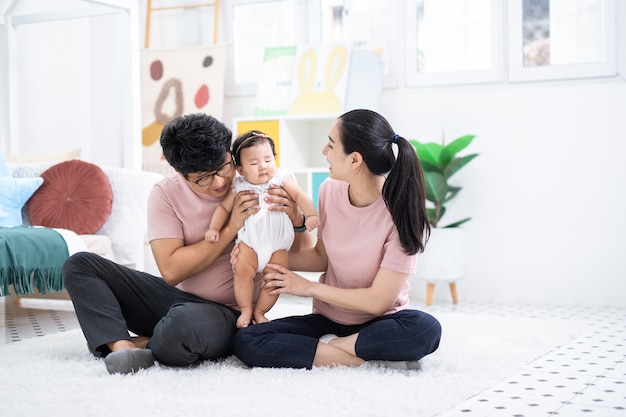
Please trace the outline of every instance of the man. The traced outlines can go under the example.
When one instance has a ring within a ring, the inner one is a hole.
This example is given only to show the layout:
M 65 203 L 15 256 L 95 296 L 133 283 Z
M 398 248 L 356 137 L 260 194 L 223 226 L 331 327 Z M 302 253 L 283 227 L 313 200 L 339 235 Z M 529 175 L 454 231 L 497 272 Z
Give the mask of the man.
M 214 211 L 229 192 L 236 172 L 230 151 L 232 133 L 224 124 L 207 114 L 192 114 L 174 119 L 163 128 L 160 140 L 165 158 L 177 173 L 156 184 L 150 194 L 148 208 L 148 232 L 151 248 L 162 278 L 122 266 L 91 253 L 83 252 L 75 254 L 66 261 L 63 268 L 64 282 L 75 308 L 78 320 L 92 354 L 103 357 L 108 373 L 130 373 L 152 366 L 155 360 L 170 366 L 189 366 L 199 361 L 224 357 L 232 354 L 232 338 L 236 331 L 236 321 L 239 315 L 233 289 L 233 274 L 229 259 L 234 239 L 247 217 L 257 212 L 258 196 L 250 192 L 238 193 L 229 221 L 221 232 L 222 239 L 212 244 L 203 238 Z M 282 188 L 274 188 L 268 200 L 272 210 L 285 211 L 299 229 L 305 218 Z M 307 233 L 298 233 L 293 248 L 311 244 L 313 238 Z M 260 275 L 255 278 L 256 297 L 261 285 Z M 137 336 L 131 337 L 129 330 Z

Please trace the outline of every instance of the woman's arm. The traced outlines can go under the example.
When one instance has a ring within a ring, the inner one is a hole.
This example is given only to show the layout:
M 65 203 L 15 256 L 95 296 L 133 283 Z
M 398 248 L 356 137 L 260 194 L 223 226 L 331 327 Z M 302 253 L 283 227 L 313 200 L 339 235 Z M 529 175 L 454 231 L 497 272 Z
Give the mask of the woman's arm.
M 228 223 L 222 228 L 220 241 L 213 243 L 203 240 L 191 245 L 185 245 L 183 239 L 155 239 L 150 242 L 151 247 L 156 263 L 163 278 L 168 284 L 173 286 L 198 273 L 209 267 L 224 251 L 232 242 L 248 216 L 255 214 L 259 210 L 253 208 L 258 202 L 258 195 L 250 191 L 244 191 L 237 194 Z
M 366 288 L 339 288 L 316 282 L 312 282 L 305 278 L 277 264 L 268 264 L 267 268 L 275 270 L 264 275 L 265 285 L 271 290 L 270 294 L 276 295 L 285 293 L 305 297 L 311 297 L 344 308 L 380 316 L 390 309 L 408 278 L 408 274 L 380 268 L 371 286 Z
M 327 257 L 324 245 L 322 240 L 319 238 L 314 247 L 304 248 L 297 251 L 289 252 L 289 268 L 296 271 L 317 272 L 324 272 L 327 268 Z

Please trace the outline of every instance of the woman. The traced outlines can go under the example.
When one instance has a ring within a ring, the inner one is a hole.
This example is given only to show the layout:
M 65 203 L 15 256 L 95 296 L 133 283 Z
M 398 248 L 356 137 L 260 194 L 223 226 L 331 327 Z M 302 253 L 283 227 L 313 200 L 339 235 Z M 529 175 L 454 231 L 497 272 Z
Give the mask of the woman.
M 330 178 L 320 186 L 318 239 L 315 247 L 299 251 L 288 258 L 291 270 L 325 272 L 318 282 L 312 282 L 282 266 L 270 263 L 266 266 L 274 271 L 264 275 L 265 284 L 273 295 L 288 294 L 313 298 L 313 314 L 280 319 L 238 330 L 234 340 L 235 355 L 250 366 L 306 368 L 341 365 L 358 366 L 367 361 L 383 361 L 387 365 L 400 368 L 415 368 L 418 360 L 436 350 L 441 336 L 441 326 L 435 318 L 424 312 L 408 309 L 408 276 L 415 271 L 418 252 L 422 251 L 429 232 L 421 167 L 413 148 L 407 140 L 395 134 L 387 120 L 376 112 L 365 110 L 354 110 L 341 115 L 332 126 L 323 153 L 329 163 Z

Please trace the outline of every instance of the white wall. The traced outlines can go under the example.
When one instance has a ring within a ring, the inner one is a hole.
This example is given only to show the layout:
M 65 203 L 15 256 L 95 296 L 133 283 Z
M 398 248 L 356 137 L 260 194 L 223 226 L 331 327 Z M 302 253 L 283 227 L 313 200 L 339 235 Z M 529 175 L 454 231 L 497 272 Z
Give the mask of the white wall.
M 104 15 L 16 25 L 12 31 L 16 44 L 12 57 L 16 63 L 16 71 L 10 79 L 10 88 L 17 93 L 18 108 L 16 120 L 11 120 L 19 138 L 15 144 L 4 129 L 0 129 L 0 145 L 5 152 L 23 154 L 42 154 L 81 148 L 83 160 L 122 167 L 128 160 L 128 147 L 123 143 L 128 137 L 129 113 L 125 107 L 125 97 L 129 95 L 128 76 L 128 14 L 113 13 Z M 22 1 L 15 12 L 17 16 L 35 16 L 53 11 L 60 15 L 62 11 L 73 10 L 88 3 L 75 0 L 59 0 L 52 4 L 39 1 Z M 0 11 L 4 11 L 9 4 L 9 0 L 0 0 Z M 0 76 L 7 67 L 0 64 Z M 0 82 L 0 94 L 7 94 Z M 0 48 L 5 46 L 3 41 Z
M 626 183 L 626 167 L 621 162 L 626 151 L 626 84 L 621 81 L 612 83 L 557 84 L 434 91 L 423 91 L 418 94 L 406 90 L 387 93 L 384 98 L 383 109 L 399 133 L 415 138 L 438 140 L 443 127 L 449 140 L 467 133 L 477 134 L 471 148 L 481 154 L 451 181 L 464 187 L 445 215 L 449 221 L 472 215 L 472 220 L 465 225 L 467 253 L 465 279 L 458 284 L 461 299 L 516 302 L 570 304 L 626 305 L 626 258 L 622 252 L 626 235 Z M 436 292 L 439 298 L 450 300 L 447 288 L 443 286 Z
M 626 164 L 622 163 L 626 150 L 626 84 L 621 76 L 610 80 L 590 80 L 582 82 L 563 82 L 422 89 L 392 89 L 384 92 L 380 110 L 404 137 L 439 142 L 443 131 L 448 141 L 467 133 L 477 136 L 468 151 L 481 154 L 450 181 L 464 188 L 456 199 L 449 204 L 445 219 L 452 221 L 471 215 L 472 219 L 466 226 L 466 277 L 457 284 L 460 301 L 485 301 L 511 303 L 546 303 L 562 305 L 625 305 L 626 279 Z M 254 100 L 238 98 L 227 100 L 226 121 L 230 121 L 230 116 L 253 114 Z M 450 302 L 451 298 L 446 284 L 436 287 L 435 300 Z
M 626 165 L 620 162 L 626 153 L 626 83 L 622 75 L 611 79 L 435 88 L 397 88 L 384 91 L 381 108 L 399 134 L 409 138 L 439 141 L 443 130 L 448 140 L 470 132 L 477 137 L 469 150 L 481 155 L 452 179 L 465 188 L 448 208 L 447 219 L 452 220 L 467 216 L 474 218 L 465 225 L 467 253 L 465 279 L 458 283 L 460 302 L 477 300 L 510 303 L 546 303 L 562 305 L 625 306 L 626 282 L 626 220 Z M 111 136 L 121 123 L 118 115 L 93 108 L 102 101 L 110 107 L 117 87 L 114 80 L 103 77 L 91 81 L 88 99 L 80 95 L 79 110 L 55 97 L 69 87 L 81 89 L 83 73 L 77 75 L 58 79 L 61 86 L 38 83 L 42 90 L 27 92 L 29 99 L 21 104 L 21 112 L 37 108 L 31 119 L 33 132 L 28 147 L 48 147 L 51 136 L 58 150 L 71 149 L 73 142 L 83 130 L 96 131 L 93 124 L 100 124 L 104 137 Z M 255 97 L 226 97 L 223 119 L 230 125 L 233 117 L 252 115 Z M 618 1 L 618 45 L 620 74 L 626 73 L 626 2 Z M 67 107 L 64 123 L 47 117 L 54 112 L 36 107 L 37 95 L 50 102 Z M 93 161 L 115 164 L 122 158 L 115 146 L 91 151 Z M 92 50 L 93 58 L 86 64 L 80 60 L 77 68 L 94 71 L 95 61 L 104 63 L 97 51 Z M 451 302 L 448 290 L 442 284 L 435 294 L 436 302 Z M 79 127 L 88 122 L 91 126 L 74 133 L 73 119 L 84 116 L 87 108 L 90 122 L 76 121 Z M 33 53 L 29 62 L 37 62 L 39 58 Z

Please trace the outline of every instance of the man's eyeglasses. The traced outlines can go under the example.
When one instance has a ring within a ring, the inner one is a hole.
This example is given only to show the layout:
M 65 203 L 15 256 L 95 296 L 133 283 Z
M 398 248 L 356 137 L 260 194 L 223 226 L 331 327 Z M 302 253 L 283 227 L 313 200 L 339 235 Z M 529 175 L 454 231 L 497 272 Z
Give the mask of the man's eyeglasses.
M 231 173 L 234 166 L 234 161 L 231 156 L 230 161 L 225 163 L 221 166 L 212 174 L 208 174 L 192 182 L 200 187 L 207 187 L 211 186 L 214 180 L 215 175 L 223 178 L 224 177 Z

